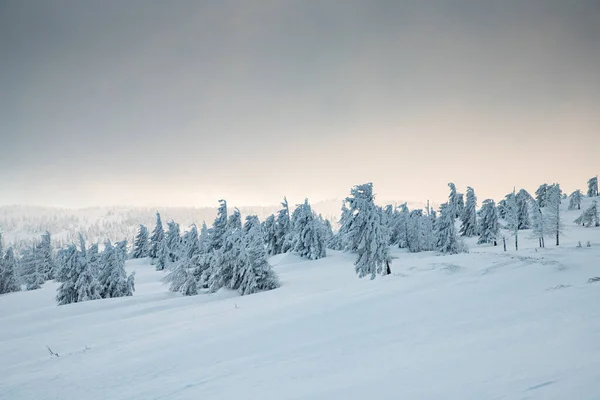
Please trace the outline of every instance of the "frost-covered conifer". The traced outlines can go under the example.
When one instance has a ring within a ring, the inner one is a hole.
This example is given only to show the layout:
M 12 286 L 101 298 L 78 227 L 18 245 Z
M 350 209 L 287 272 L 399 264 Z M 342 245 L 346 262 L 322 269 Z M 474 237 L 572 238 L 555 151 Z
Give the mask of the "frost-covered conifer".
M 143 225 L 139 225 L 139 229 L 134 241 L 134 248 L 132 256 L 135 259 L 144 258 L 149 256 L 151 248 L 150 244 L 149 231 L 147 227 Z
M 9 293 L 13 292 L 20 291 L 20 287 L 17 280 L 16 271 L 17 264 L 15 256 L 12 248 L 8 248 L 2 259 L 0 263 L 0 294 Z M 2 252 L 1 247 L 0 249 L 0 255 Z
M 551 231 L 556 240 L 556 246 L 560 245 L 560 235 L 563 231 L 563 225 L 560 212 L 561 194 L 562 192 L 560 188 L 560 185 L 556 183 L 548 187 L 546 195 L 545 204 L 548 210 L 549 222 Z
M 227 202 L 224 200 L 219 200 L 220 206 L 219 204 L 218 213 L 213 225 L 211 239 L 213 249 L 216 250 L 220 249 L 222 247 L 227 233 L 228 225 Z
M 570 196 L 569 197 L 569 204 L 568 209 L 571 210 L 576 210 L 574 209 L 580 210 L 583 196 L 581 190 L 577 190 L 573 192 L 572 192 Z
M 420 209 L 416 209 L 411 211 L 409 215 L 408 222 L 407 236 L 408 250 L 411 252 L 418 252 L 425 251 L 426 247 L 424 242 L 423 221 L 423 211 Z
M 454 211 L 454 218 L 460 217 L 463 211 L 464 205 L 463 195 L 457 192 L 456 185 L 451 182 L 447 184 L 450 189 L 450 193 L 448 199 L 448 204 Z
M 545 238 L 550 235 L 550 228 L 551 222 L 549 221 L 548 208 L 546 207 L 540 207 L 537 201 L 532 203 L 532 210 L 531 214 L 532 226 L 532 233 L 534 237 L 538 239 L 539 247 L 544 249 L 545 245 Z
M 150 242 L 151 240 L 149 255 L 152 259 L 157 259 L 159 254 L 159 250 L 165 236 L 161 219 L 159 212 L 156 212 L 156 224 L 151 237 Z
M 51 241 L 51 236 L 50 232 L 46 231 L 41 237 L 41 241 L 37 246 L 36 254 L 38 266 L 38 269 L 43 276 L 44 281 L 53 279 L 56 267 L 53 252 Z
M 95 243 L 89 247 L 87 251 L 87 258 L 88 266 L 91 272 L 95 277 L 99 277 L 100 267 L 100 259 L 99 248 L 98 243 Z
M 292 215 L 291 223 L 292 225 L 292 251 L 296 252 L 302 257 L 312 260 L 316 260 L 326 256 L 326 247 L 324 230 L 318 219 L 314 214 L 306 198 L 304 204 L 298 204 Z
M 19 268 L 21 276 L 21 280 L 26 286 L 26 290 L 35 290 L 40 288 L 45 281 L 44 274 L 40 269 L 41 265 L 38 261 L 39 259 L 37 253 L 38 248 L 35 244 L 33 246 L 26 248 L 22 253 L 21 259 L 19 261 Z
M 506 211 L 505 220 L 507 224 L 507 228 L 512 232 L 515 239 L 515 250 L 518 250 L 518 243 L 519 211 L 519 207 L 516 198 L 516 194 L 514 189 L 513 192 L 507 195 L 505 199 L 506 205 Z M 541 200 L 545 201 L 544 199 Z
M 172 220 L 168 222 L 168 228 L 165 234 L 165 238 L 166 244 L 169 250 L 169 256 L 170 262 L 175 262 L 178 260 L 181 250 L 181 241 L 180 228 L 179 224 Z
M 281 203 L 282 207 L 278 212 L 276 220 L 275 233 L 275 247 L 274 245 L 273 255 L 278 254 L 282 254 L 290 251 L 291 247 L 291 222 L 288 201 L 284 196 L 284 201 Z
M 194 256 L 196 254 L 200 251 L 200 247 L 199 236 L 197 228 L 194 223 L 186 233 L 182 236 L 181 243 L 180 258 L 187 258 L 191 260 Z
M 547 184 L 543 184 L 539 186 L 535 193 L 536 195 L 536 200 L 540 208 L 546 206 L 545 202 L 547 194 L 548 188 L 549 190 L 549 185 Z
M 494 201 L 491 199 L 485 199 L 480 210 L 480 236 L 477 243 L 482 244 L 487 243 L 496 245 L 499 231 L 498 215 Z
M 531 228 L 531 223 L 529 213 L 530 202 L 534 201 L 530 194 L 524 189 L 522 189 L 516 194 L 516 198 L 518 209 L 518 229 L 523 230 Z
M 597 204 L 598 203 L 594 200 L 589 208 L 584 211 L 581 216 L 577 218 L 574 222 L 583 226 L 589 227 L 593 225 L 597 227 L 600 226 L 600 216 Z
M 241 217 L 239 210 L 235 209 L 228 221 L 228 228 L 224 237 L 224 242 L 220 249 L 216 250 L 211 260 L 211 264 L 209 272 L 202 280 L 207 280 L 207 285 L 210 292 L 215 292 L 221 288 L 225 287 L 230 289 L 237 290 L 241 281 L 239 273 L 241 270 L 245 261 L 242 255 L 244 249 L 243 236 L 243 231 L 241 225 Z
M 592 178 L 590 178 L 587 183 L 588 183 L 588 189 L 587 193 L 588 197 L 597 197 L 599 194 L 598 176 Z
M 499 201 L 497 205 L 497 209 L 498 217 L 501 219 L 505 219 L 506 217 L 507 212 L 506 199 L 503 199 Z
M 467 186 L 467 197 L 466 204 L 461 217 L 462 224 L 461 228 L 460 233 L 463 236 L 471 237 L 476 235 L 477 229 L 477 210 L 476 212 L 477 200 L 473 188 Z
M 61 284 L 57 290 L 57 294 L 56 299 L 58 304 L 61 305 L 91 300 L 101 299 L 100 294 L 101 288 L 89 265 L 87 258 L 87 254 L 82 251 L 78 251 L 75 245 L 70 245 L 62 254 L 61 258 L 62 263 L 58 269 L 56 279 Z
M 239 285 L 237 289 L 241 295 L 247 295 L 262 291 L 271 290 L 279 287 L 279 281 L 277 276 L 268 262 L 264 244 L 261 235 L 258 219 L 248 216 L 244 225 L 243 251 L 241 255 L 240 268 L 238 271 L 239 279 Z
M 113 246 L 108 240 L 100 258 L 101 269 L 100 274 L 99 281 L 101 288 L 101 298 L 110 298 L 128 296 L 132 296 L 134 289 L 133 275 L 127 276 L 125 271 L 126 247 L 126 241 L 118 242 Z
M 197 279 L 194 273 L 195 266 L 194 265 L 189 257 L 184 257 L 179 260 L 177 266 L 173 271 L 163 278 L 163 282 L 170 284 L 169 290 L 173 292 L 179 292 L 187 296 L 196 295 L 198 294 Z
M 168 268 L 170 264 L 170 251 L 166 242 L 166 238 L 162 238 L 164 239 L 159 243 L 156 261 L 155 263 L 157 271 L 162 271 Z
M 265 243 L 266 249 L 268 255 L 275 255 L 277 250 L 276 222 L 274 214 L 266 218 L 262 225 L 261 229 Z
M 445 203 L 440 206 L 440 217 L 436 220 L 437 242 L 437 250 L 443 253 L 452 254 L 456 254 L 462 251 L 462 246 L 457 237 L 454 223 L 455 213 L 455 208 L 447 203 Z

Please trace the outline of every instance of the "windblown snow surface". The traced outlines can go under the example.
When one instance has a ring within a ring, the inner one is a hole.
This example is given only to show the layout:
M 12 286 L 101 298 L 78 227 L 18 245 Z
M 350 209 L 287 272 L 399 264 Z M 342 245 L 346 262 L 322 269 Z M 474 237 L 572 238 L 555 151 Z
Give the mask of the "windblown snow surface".
M 160 283 L 163 273 L 154 271 L 148 260 L 129 260 L 126 268 L 136 271 L 136 291 L 133 297 L 55 306 L 55 283 L 47 283 L 41 290 L 0 295 L 0 398 L 9 400 L 74 399 L 146 400 L 157 399 L 479 399 L 600 399 L 600 282 L 588 283 L 590 277 L 600 276 L 600 228 L 582 228 L 570 223 L 581 212 L 564 212 L 567 228 L 560 247 L 547 238 L 548 248 L 535 250 L 536 241 L 520 231 L 521 248 L 517 253 L 510 242 L 507 253 L 499 246 L 478 246 L 470 239 L 470 253 L 444 257 L 432 253 L 410 254 L 394 249 L 393 275 L 372 280 L 356 278 L 353 268 L 354 255 L 330 251 L 325 259 L 309 262 L 290 254 L 271 258 L 283 284 L 278 290 L 242 297 L 230 292 L 184 297 L 170 292 Z M 46 346 L 59 355 L 52 356 Z

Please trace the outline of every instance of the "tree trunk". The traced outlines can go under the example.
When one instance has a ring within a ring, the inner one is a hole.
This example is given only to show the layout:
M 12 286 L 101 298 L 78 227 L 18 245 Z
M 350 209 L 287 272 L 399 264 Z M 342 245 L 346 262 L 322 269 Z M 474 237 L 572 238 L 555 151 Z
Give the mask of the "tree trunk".
M 506 238 L 503 237 L 503 245 L 504 251 L 507 251 L 506 244 Z
M 556 246 L 559 246 L 559 233 L 557 230 L 556 235 Z
M 386 275 L 390 275 L 391 274 L 391 270 L 389 261 L 387 261 L 386 264 Z

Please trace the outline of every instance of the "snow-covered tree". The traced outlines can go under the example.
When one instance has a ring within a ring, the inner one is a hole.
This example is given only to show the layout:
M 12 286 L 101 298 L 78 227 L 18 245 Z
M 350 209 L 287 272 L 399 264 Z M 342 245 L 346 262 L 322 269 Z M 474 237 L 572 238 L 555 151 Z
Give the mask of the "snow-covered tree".
M 545 201 L 547 196 L 547 192 L 549 188 L 549 184 L 541 184 L 535 193 L 536 195 L 536 200 L 538 204 L 539 207 L 545 207 Z
M 516 195 L 516 199 L 518 208 L 518 229 L 520 230 L 531 229 L 531 223 L 529 213 L 529 203 L 534 201 L 532 197 L 525 189 L 521 189 Z
M 588 183 L 588 189 L 587 193 L 588 197 L 597 197 L 599 194 L 598 175 L 594 177 L 590 178 L 587 183 Z
M 93 243 L 87 250 L 87 260 L 89 268 L 91 272 L 95 277 L 99 277 L 100 267 L 100 259 L 99 248 L 98 243 Z
M 475 236 L 477 231 L 477 213 L 476 209 L 477 205 L 477 199 L 474 191 L 472 187 L 467 187 L 466 202 L 465 207 L 461 216 L 461 220 L 462 224 L 460 232 L 461 236 L 465 236 L 470 237 Z
M 101 299 L 100 293 L 101 289 L 99 284 L 91 269 L 87 260 L 87 254 L 82 251 L 78 251 L 75 245 L 70 245 L 62 254 L 62 263 L 58 269 L 56 279 L 61 284 L 57 290 L 57 294 L 56 299 L 58 304 L 61 305 L 91 300 Z
M 450 193 L 448 199 L 448 204 L 454 211 L 454 218 L 460 217 L 463 211 L 464 206 L 463 195 L 457 192 L 456 185 L 451 182 L 447 184 L 450 189 Z
M 409 248 L 408 232 L 409 228 L 409 224 L 410 212 L 406 202 L 397 207 L 398 213 L 397 222 L 394 230 L 390 233 L 394 238 L 394 242 L 397 243 L 399 248 Z
M 487 243 L 496 245 L 499 231 L 498 215 L 494 201 L 491 199 L 487 199 L 483 201 L 480 211 L 480 235 L 477 243 L 482 244 Z
M 306 198 L 304 203 L 297 206 L 292 215 L 291 223 L 292 227 L 292 251 L 296 252 L 302 257 L 312 260 L 316 260 L 326 256 L 326 247 L 324 230 L 319 221 L 313 212 Z
M 166 269 L 170 264 L 170 252 L 169 248 L 167 244 L 166 238 L 162 238 L 164 239 L 158 244 L 158 248 L 155 265 L 157 271 L 162 271 Z
M 598 203 L 594 200 L 589 208 L 584 211 L 581 216 L 577 218 L 574 222 L 583 226 L 589 227 L 593 225 L 597 227 L 600 226 L 600 216 L 597 204 Z
M 505 199 L 506 207 L 506 211 L 505 220 L 507 224 L 506 228 L 512 232 L 515 240 L 515 250 L 518 250 L 518 241 L 519 219 L 519 206 L 517 202 L 516 195 L 514 189 L 513 192 L 507 195 Z
M 501 219 L 506 219 L 507 211 L 506 198 L 501 200 L 500 200 L 497 205 L 497 209 L 498 217 Z
M 40 270 L 41 264 L 38 262 L 39 258 L 37 254 L 38 247 L 34 245 L 27 248 L 22 252 L 22 255 L 19 261 L 19 268 L 22 282 L 26 284 L 26 290 L 35 290 L 40 288 L 45 281 L 44 273 Z
M 571 210 L 576 210 L 574 209 L 580 210 L 583 196 L 581 190 L 574 190 L 569 197 L 569 204 L 568 209 Z
M 423 219 L 424 221 L 423 211 L 420 209 L 416 209 L 411 211 L 408 218 L 407 239 L 408 248 L 410 252 L 419 252 L 428 250 L 424 242 L 425 236 L 423 229 Z
M 195 266 L 190 258 L 186 256 L 179 260 L 177 266 L 173 271 L 163 278 L 163 282 L 168 283 L 170 286 L 169 290 L 173 292 L 179 292 L 186 296 L 197 295 L 198 293 L 197 278 L 194 274 Z
M 179 224 L 172 220 L 168 222 L 168 228 L 165 234 L 165 238 L 166 244 L 169 250 L 169 256 L 170 262 L 176 262 L 179 257 L 181 249 L 181 241 L 180 228 Z
M 151 240 L 149 255 L 152 259 L 158 259 L 159 250 L 165 236 L 161 219 L 159 212 L 156 212 L 156 224 L 151 237 L 150 242 Z
M 274 255 L 277 250 L 276 224 L 275 215 L 271 215 L 266 218 L 261 227 L 261 230 L 265 244 L 267 253 L 269 255 Z
M 275 245 L 273 251 L 273 255 L 285 253 L 291 250 L 292 243 L 291 242 L 291 222 L 288 201 L 284 196 L 284 201 L 281 203 L 282 207 L 278 212 L 276 220 L 275 233 Z
M 219 204 L 218 213 L 213 225 L 211 239 L 213 249 L 216 250 L 220 249 L 223 245 L 227 232 L 228 226 L 227 202 L 224 200 L 219 200 Z
M 253 218 L 253 216 L 248 216 L 244 225 L 243 254 L 240 255 L 242 259 L 240 268 L 238 272 L 239 276 L 239 285 L 237 289 L 241 295 L 247 295 L 262 291 L 271 290 L 279 287 L 279 281 L 277 275 L 272 269 L 267 260 L 267 255 L 261 234 L 258 218 Z
M 53 252 L 52 245 L 51 236 L 50 232 L 46 231 L 41 237 L 41 241 L 37 246 L 36 254 L 38 266 L 39 271 L 43 276 L 44 281 L 53 279 L 56 267 Z
M 211 261 L 210 271 L 203 277 L 203 281 L 207 281 L 207 285 L 210 292 L 215 292 L 224 287 L 234 290 L 237 290 L 241 281 L 239 274 L 243 266 L 244 261 L 243 254 L 244 249 L 243 236 L 243 232 L 241 224 L 241 217 L 239 212 L 236 208 L 229 218 L 227 230 L 224 236 L 224 241 L 222 247 L 215 251 Z
M 0 263 L 0 294 L 9 293 L 13 292 L 20 291 L 20 286 L 17 279 L 16 272 L 17 262 L 12 248 L 8 248 L 2 259 Z M 0 255 L 3 253 L 0 247 Z
M 389 233 L 384 221 L 382 209 L 375 205 L 372 182 L 356 186 L 351 189 L 350 196 L 345 199 L 349 209 L 348 217 L 344 222 L 344 229 L 347 239 L 347 250 L 359 253 L 355 265 L 355 271 L 360 279 L 370 274 L 372 280 L 378 274 L 386 275 L 390 272 L 389 265 L 391 259 L 388 248 L 389 238 Z
M 191 260 L 200 250 L 200 244 L 198 231 L 197 227 L 194 223 L 187 232 L 186 231 L 182 237 L 181 242 L 181 248 L 180 252 L 181 254 L 180 258 L 187 258 Z
M 437 242 L 437 250 L 443 253 L 450 254 L 456 254 L 463 251 L 463 246 L 458 239 L 454 222 L 455 216 L 455 208 L 447 203 L 445 203 L 440 206 L 440 217 L 436 220 Z
M 545 238 L 550 235 L 550 228 L 551 222 L 549 221 L 548 208 L 546 207 L 540 207 L 538 202 L 532 202 L 532 210 L 531 214 L 532 224 L 532 233 L 534 237 L 538 239 L 539 247 L 541 248 L 545 247 Z
M 133 278 L 133 274 L 128 277 L 125 271 L 126 247 L 126 241 L 118 242 L 113 246 L 108 240 L 100 258 L 100 272 L 99 281 L 101 288 L 101 298 L 112 298 L 117 297 L 132 296 L 134 291 Z
M 345 200 L 342 205 L 341 214 L 339 221 L 339 228 L 332 238 L 327 246 L 333 250 L 347 250 L 347 244 L 348 240 L 346 232 L 350 225 L 350 219 L 352 216 L 350 211 L 346 204 Z
M 562 192 L 559 184 L 554 184 L 549 186 L 546 194 L 545 205 L 548 210 L 549 222 L 551 231 L 553 235 L 556 239 L 556 246 L 560 245 L 560 235 L 563 231 L 563 225 L 560 212 L 561 196 Z
M 134 241 L 134 248 L 132 256 L 135 259 L 144 258 L 149 256 L 151 248 L 148 228 L 145 226 L 140 224 L 138 230 L 137 234 Z

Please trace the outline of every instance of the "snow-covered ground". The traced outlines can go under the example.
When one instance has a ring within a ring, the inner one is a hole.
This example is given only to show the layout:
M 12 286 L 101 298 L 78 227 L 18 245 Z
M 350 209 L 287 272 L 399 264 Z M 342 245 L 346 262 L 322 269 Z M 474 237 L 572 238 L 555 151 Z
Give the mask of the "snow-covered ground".
M 41 290 L 0 295 L 0 400 L 65 399 L 144 399 L 462 399 L 600 399 L 600 282 L 588 283 L 589 278 L 600 275 L 600 228 L 582 228 L 570 223 L 580 212 L 565 212 L 566 231 L 560 248 L 547 239 L 548 248 L 535 250 L 536 242 L 521 231 L 520 250 L 475 245 L 470 241 L 471 253 L 452 256 L 439 256 L 434 253 L 409 254 L 395 250 L 391 277 L 359 280 L 353 272 L 353 255 L 330 251 L 326 259 L 308 262 L 288 253 L 270 259 L 282 281 L 281 289 L 244 297 L 228 292 L 190 297 L 169 293 L 147 260 L 128 261 L 127 268 L 136 271 L 136 296 L 59 306 L 54 303 L 56 285 L 48 282 Z M 46 345 L 60 356 L 51 356 Z

